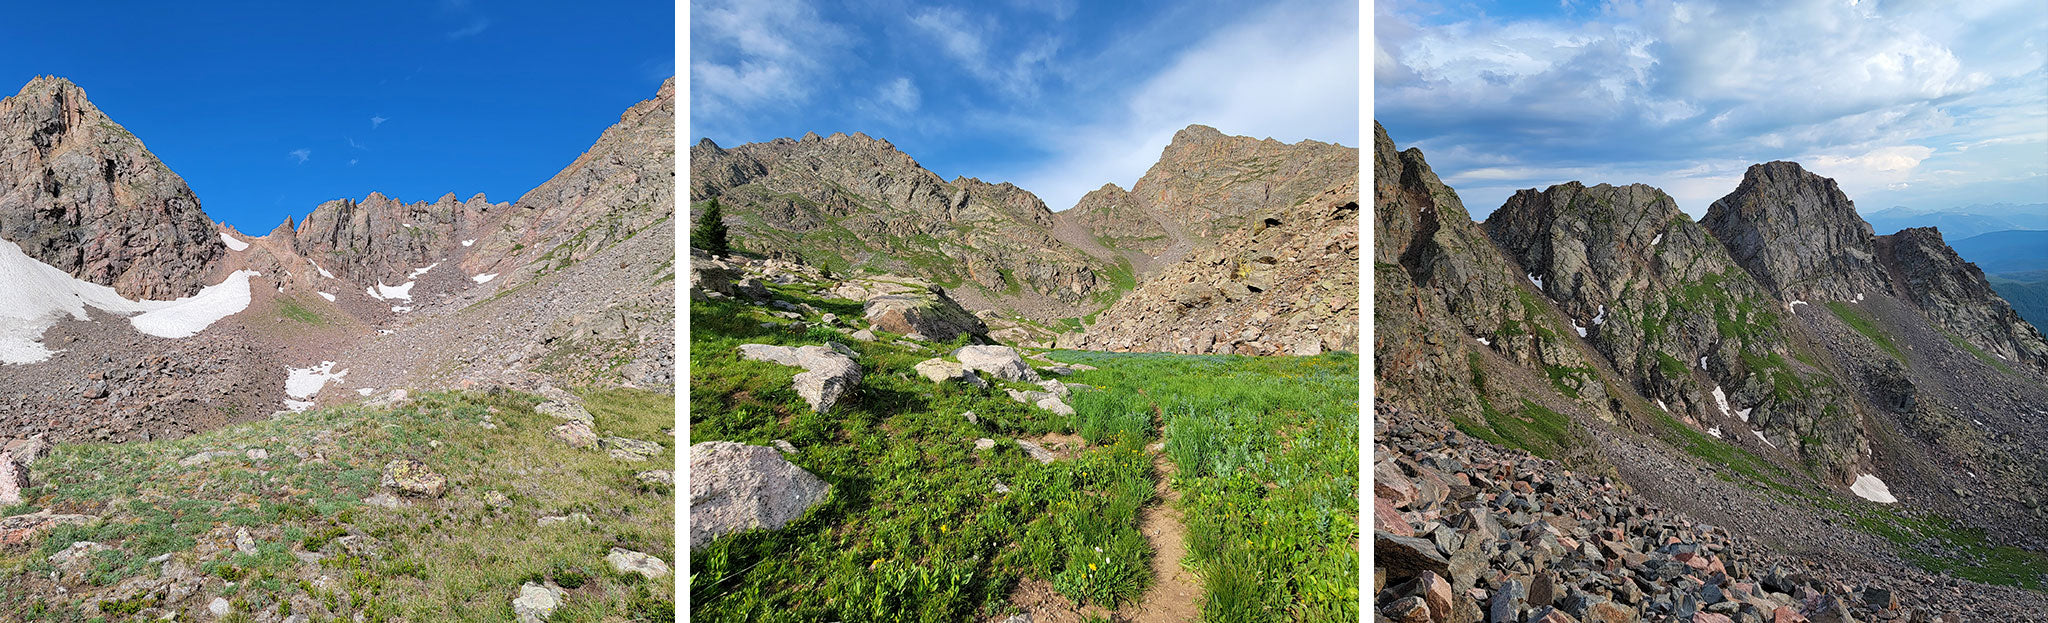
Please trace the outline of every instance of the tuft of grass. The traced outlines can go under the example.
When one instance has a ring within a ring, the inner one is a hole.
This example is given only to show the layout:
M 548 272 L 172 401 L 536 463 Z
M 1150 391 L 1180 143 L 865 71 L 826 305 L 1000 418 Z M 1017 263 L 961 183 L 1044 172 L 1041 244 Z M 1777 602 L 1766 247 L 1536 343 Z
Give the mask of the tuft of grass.
M 1847 303 L 1832 301 L 1826 303 L 1827 308 L 1846 324 L 1869 339 L 1883 350 L 1902 363 L 1906 362 L 1906 357 L 1902 351 L 1884 331 L 1878 327 L 1872 319 Z

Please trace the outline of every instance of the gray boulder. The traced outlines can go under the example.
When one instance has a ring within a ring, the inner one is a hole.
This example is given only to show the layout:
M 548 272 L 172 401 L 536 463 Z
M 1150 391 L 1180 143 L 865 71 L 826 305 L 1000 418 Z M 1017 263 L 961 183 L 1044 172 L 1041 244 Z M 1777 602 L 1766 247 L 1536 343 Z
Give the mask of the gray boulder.
M 795 348 L 761 344 L 744 344 L 739 349 L 742 357 L 749 360 L 766 361 L 806 369 L 794 378 L 793 385 L 798 394 L 806 400 L 815 412 L 828 412 L 836 402 L 859 383 L 862 371 L 853 359 L 826 346 L 806 346 Z
M 724 535 L 751 529 L 780 529 L 826 499 L 831 487 L 821 479 L 786 460 L 782 454 L 771 448 L 723 441 L 698 443 L 690 448 L 690 480 L 691 546 L 697 547 Z
M 1037 372 L 1026 363 L 1014 348 L 1006 346 L 966 346 L 956 350 L 952 354 L 966 370 L 986 372 L 997 378 L 1005 380 L 1038 383 L 1041 379 Z
M 951 362 L 938 358 L 932 358 L 916 364 L 914 368 L 920 375 L 934 382 L 941 383 L 949 381 L 955 381 L 974 387 L 985 387 L 986 383 L 979 375 L 967 370 L 959 363 Z
M 865 302 L 863 316 L 873 327 L 919 340 L 946 342 L 963 335 L 970 335 L 984 341 L 988 339 L 986 326 L 977 318 L 960 306 L 936 286 L 925 289 L 868 298 Z

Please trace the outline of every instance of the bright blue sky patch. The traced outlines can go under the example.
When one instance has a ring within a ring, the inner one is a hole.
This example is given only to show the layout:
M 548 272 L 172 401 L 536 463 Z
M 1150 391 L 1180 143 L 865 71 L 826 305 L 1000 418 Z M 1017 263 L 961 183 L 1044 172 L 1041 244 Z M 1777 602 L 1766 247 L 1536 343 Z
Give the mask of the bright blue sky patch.
M 1519 188 L 1542 188 L 1569 181 L 1650 184 L 1664 189 L 1695 217 L 1736 187 L 1749 164 L 1787 158 L 1836 180 L 1865 213 L 1896 206 L 1935 209 L 1982 203 L 2035 204 L 2048 199 L 2048 13 L 2038 0 L 2005 0 L 1967 3 L 1810 0 L 1795 2 L 1566 1 L 1559 3 L 1382 1 L 1375 7 L 1375 115 L 1400 147 L 1421 146 L 1438 174 L 1456 189 L 1475 218 L 1484 218 Z
M 408 201 L 486 193 L 492 201 L 513 201 L 572 162 L 633 103 L 653 97 L 664 79 L 674 74 L 673 6 L 665 3 L 442 2 L 289 3 L 219 2 L 22 3 L 0 22 L 0 95 L 11 95 L 37 74 L 54 74 L 77 82 L 100 109 L 135 135 L 194 189 L 208 215 L 253 235 L 266 234 L 288 215 L 302 217 L 322 201 L 381 193 Z
M 1293 142 L 1307 139 L 1359 146 L 1359 32 L 1357 3 L 1346 0 L 1299 0 L 1282 3 L 1024 1 L 948 4 L 896 1 L 844 4 L 822 0 L 779 1 L 711 0 L 691 4 L 691 142 L 707 137 L 724 146 L 818 133 L 857 132 L 888 140 L 942 177 L 969 176 L 992 182 L 1009 181 L 1035 193 L 1053 210 L 1069 209 L 1084 193 L 1110 181 L 1128 188 L 1155 162 L 1175 131 L 1197 122 L 1234 134 Z

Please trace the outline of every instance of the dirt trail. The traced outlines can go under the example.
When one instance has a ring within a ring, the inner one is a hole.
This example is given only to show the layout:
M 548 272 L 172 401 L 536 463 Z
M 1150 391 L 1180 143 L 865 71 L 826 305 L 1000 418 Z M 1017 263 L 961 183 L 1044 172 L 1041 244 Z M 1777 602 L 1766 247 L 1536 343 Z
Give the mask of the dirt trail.
M 1156 479 L 1155 490 L 1156 503 L 1139 511 L 1139 530 L 1155 550 L 1150 565 L 1153 582 L 1137 603 L 1129 605 L 1120 610 L 1118 620 L 1140 623 L 1189 623 L 1200 619 L 1203 592 L 1198 578 L 1182 564 L 1187 552 L 1181 511 L 1173 505 L 1181 495 L 1168 484 L 1176 468 L 1161 449 L 1151 452 Z

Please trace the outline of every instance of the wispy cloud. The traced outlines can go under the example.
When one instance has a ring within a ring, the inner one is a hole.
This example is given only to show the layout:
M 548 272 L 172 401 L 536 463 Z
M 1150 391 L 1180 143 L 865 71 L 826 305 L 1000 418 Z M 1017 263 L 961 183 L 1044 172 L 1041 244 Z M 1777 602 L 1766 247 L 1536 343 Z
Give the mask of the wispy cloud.
M 710 121 L 714 124 L 739 118 L 760 106 L 797 104 L 809 100 L 813 86 L 823 80 L 823 59 L 833 58 L 850 40 L 846 30 L 823 20 L 807 1 L 759 2 L 744 0 L 708 0 L 691 3 L 692 35 L 691 93 L 693 122 Z
M 876 97 L 877 101 L 902 112 L 914 112 L 919 108 L 921 99 L 920 91 L 912 80 L 907 77 L 902 77 L 885 84 L 881 87 Z
M 287 153 L 288 157 L 296 159 L 296 163 L 302 165 L 308 161 L 312 152 L 309 148 L 298 148 Z
M 378 116 L 374 116 L 369 119 L 373 130 L 377 129 L 385 122 L 389 120 L 379 115 Z
M 349 147 L 359 150 L 366 151 L 370 150 L 367 146 L 363 145 L 351 137 L 345 137 L 345 140 Z
M 359 160 L 357 159 L 350 159 L 348 162 L 348 166 L 352 167 L 358 164 Z
M 1058 52 L 1060 45 L 1057 38 L 1042 38 L 1013 52 L 995 50 L 988 40 L 998 29 L 992 22 L 971 20 L 964 12 L 948 8 L 936 8 L 921 11 L 912 16 L 911 23 L 932 38 L 942 51 L 970 75 L 1010 96 L 1019 97 L 1034 97 L 1038 94 L 1040 77 Z
M 489 20 L 484 18 L 477 18 L 470 21 L 467 25 L 447 33 L 448 39 L 459 39 L 471 37 L 478 35 L 486 31 L 490 24 Z

